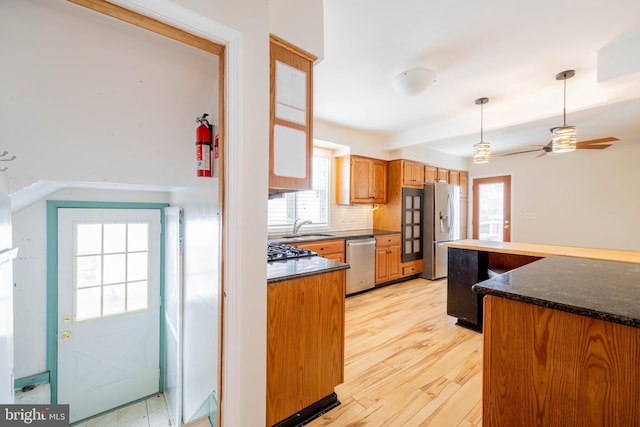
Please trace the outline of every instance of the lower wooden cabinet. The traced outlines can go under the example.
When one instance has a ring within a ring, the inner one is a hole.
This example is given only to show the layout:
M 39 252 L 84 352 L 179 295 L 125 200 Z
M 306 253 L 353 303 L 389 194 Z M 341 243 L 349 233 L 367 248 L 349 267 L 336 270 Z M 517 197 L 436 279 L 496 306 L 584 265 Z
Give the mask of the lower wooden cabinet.
M 293 246 L 310 250 L 316 252 L 319 256 L 341 262 L 345 262 L 345 239 L 337 239 L 335 240 L 330 240 L 318 241 L 310 243 L 300 243 Z
M 293 415 L 333 393 L 336 386 L 344 381 L 344 330 L 345 308 L 345 269 L 267 284 L 267 378 L 266 425 L 271 426 Z
M 401 278 L 401 236 L 399 233 L 379 236 L 376 236 L 375 279 L 375 283 L 378 284 L 387 282 Z
M 402 277 L 406 277 L 418 274 L 422 272 L 423 262 L 422 258 L 419 260 L 411 261 L 406 263 L 402 263 Z

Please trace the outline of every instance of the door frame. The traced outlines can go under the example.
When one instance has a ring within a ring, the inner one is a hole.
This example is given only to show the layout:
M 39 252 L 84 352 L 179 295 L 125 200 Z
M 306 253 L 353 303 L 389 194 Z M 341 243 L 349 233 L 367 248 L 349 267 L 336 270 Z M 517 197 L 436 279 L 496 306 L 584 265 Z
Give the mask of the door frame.
M 47 200 L 47 223 L 46 227 L 47 257 L 47 285 L 46 368 L 49 372 L 49 378 L 51 393 L 51 404 L 57 404 L 58 371 L 57 366 L 58 359 L 57 348 L 58 320 L 58 209 L 65 208 L 98 209 L 155 209 L 160 210 L 162 237 L 165 233 L 165 225 L 163 209 L 169 205 L 165 203 L 98 202 Z M 159 328 L 160 338 L 159 355 L 160 373 L 158 391 L 163 392 L 165 373 L 164 366 L 165 362 L 164 345 L 165 324 L 164 315 L 164 290 L 165 274 L 164 270 L 165 256 L 165 246 L 164 239 L 160 238 L 160 297 Z
M 506 200 L 504 204 L 506 215 L 504 216 L 508 217 L 509 225 L 508 231 L 509 239 L 504 241 L 511 241 L 513 222 L 511 217 L 512 207 L 512 175 L 503 175 L 477 178 L 475 177 L 471 178 L 472 198 L 472 203 L 473 207 L 472 214 L 472 238 L 477 240 L 479 236 L 478 221 L 479 212 L 478 201 L 478 188 L 479 184 L 503 182 L 508 184 L 508 191 L 504 192 Z

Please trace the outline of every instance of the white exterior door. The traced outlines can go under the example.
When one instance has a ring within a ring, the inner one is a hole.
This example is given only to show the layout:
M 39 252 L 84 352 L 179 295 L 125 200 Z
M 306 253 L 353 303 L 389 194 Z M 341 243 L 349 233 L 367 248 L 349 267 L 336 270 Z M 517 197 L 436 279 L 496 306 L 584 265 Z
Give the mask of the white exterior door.
M 160 246 L 161 230 L 160 211 L 151 209 L 58 209 L 58 332 L 57 336 L 58 358 L 58 403 L 68 403 L 70 407 L 70 421 L 74 422 L 152 394 L 159 390 L 160 288 Z

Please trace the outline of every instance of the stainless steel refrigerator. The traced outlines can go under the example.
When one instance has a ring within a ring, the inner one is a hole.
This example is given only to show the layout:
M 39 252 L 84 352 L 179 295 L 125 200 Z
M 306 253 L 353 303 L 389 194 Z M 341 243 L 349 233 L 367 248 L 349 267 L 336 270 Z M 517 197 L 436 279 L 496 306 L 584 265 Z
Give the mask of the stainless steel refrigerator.
M 459 215 L 460 203 L 460 193 L 459 186 L 448 184 L 444 182 L 429 183 L 425 184 L 424 191 L 422 215 L 423 215 L 423 270 L 420 277 L 432 280 L 447 276 L 447 249 L 441 243 L 460 239 L 460 219 Z

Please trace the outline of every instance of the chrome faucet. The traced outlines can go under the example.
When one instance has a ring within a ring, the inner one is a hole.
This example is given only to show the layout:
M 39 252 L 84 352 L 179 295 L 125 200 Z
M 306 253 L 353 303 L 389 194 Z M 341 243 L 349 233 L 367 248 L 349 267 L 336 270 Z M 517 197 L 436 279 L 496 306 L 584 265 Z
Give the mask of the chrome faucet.
M 311 224 L 313 222 L 310 220 L 301 220 L 301 218 L 297 218 L 294 223 L 293 228 L 292 234 L 295 235 L 297 235 L 299 230 L 303 225 L 307 224 Z

